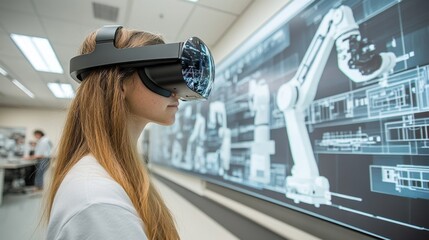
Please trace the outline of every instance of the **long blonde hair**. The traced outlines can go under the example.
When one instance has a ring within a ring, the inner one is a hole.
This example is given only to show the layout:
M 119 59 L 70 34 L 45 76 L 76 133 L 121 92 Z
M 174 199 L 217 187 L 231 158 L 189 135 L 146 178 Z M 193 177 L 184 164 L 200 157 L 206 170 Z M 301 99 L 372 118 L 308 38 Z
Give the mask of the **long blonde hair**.
M 85 155 L 92 154 L 115 181 L 119 183 L 128 195 L 144 224 L 144 230 L 150 239 L 179 239 L 177 231 L 172 217 L 164 202 L 151 183 L 148 172 L 137 153 L 136 146 L 132 146 L 127 127 L 127 121 L 128 109 L 122 89 L 123 82 L 130 78 L 133 72 L 123 70 L 118 67 L 111 67 L 92 71 L 81 84 L 70 107 L 60 142 L 52 173 L 51 185 L 48 191 L 45 213 L 45 220 L 49 220 L 54 199 L 59 187 L 69 170 Z M 164 43 L 163 39 L 157 35 L 145 32 L 129 30 L 122 28 L 118 33 L 115 40 L 115 46 L 119 48 L 126 48 Z M 95 40 L 96 32 L 92 32 L 85 40 L 81 47 L 80 54 L 86 54 L 92 52 L 95 47 Z

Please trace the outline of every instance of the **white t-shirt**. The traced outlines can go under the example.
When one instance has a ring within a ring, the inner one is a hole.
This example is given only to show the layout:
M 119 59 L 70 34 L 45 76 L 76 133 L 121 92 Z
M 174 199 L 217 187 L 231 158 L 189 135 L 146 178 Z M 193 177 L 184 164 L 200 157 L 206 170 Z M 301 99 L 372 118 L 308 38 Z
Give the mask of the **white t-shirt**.
M 82 158 L 68 173 L 61 184 L 57 192 L 53 203 L 50 220 L 48 225 L 47 240 L 102 240 L 136 240 L 147 239 L 143 228 L 143 224 L 136 211 L 130 199 L 122 187 L 115 181 L 109 175 L 93 156 L 89 155 Z
M 51 153 L 51 144 L 49 139 L 45 136 L 42 136 L 37 142 L 36 147 L 35 145 L 35 150 L 34 154 L 36 155 L 40 155 L 47 158 L 50 157 Z

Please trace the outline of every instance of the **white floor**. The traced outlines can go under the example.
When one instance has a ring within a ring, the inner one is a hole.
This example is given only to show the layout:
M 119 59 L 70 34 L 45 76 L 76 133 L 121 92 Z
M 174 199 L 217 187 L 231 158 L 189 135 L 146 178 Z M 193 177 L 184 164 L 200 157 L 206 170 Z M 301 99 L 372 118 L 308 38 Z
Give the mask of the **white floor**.
M 0 240 L 44 240 L 43 227 L 37 227 L 39 222 L 42 199 L 41 194 L 6 194 L 3 199 L 3 203 L 0 207 Z M 157 186 L 166 203 L 175 217 L 181 239 L 186 240 L 202 239 L 209 240 L 214 239 L 233 240 L 238 239 L 197 208 L 195 207 L 179 195 L 160 182 L 155 179 L 154 182 Z

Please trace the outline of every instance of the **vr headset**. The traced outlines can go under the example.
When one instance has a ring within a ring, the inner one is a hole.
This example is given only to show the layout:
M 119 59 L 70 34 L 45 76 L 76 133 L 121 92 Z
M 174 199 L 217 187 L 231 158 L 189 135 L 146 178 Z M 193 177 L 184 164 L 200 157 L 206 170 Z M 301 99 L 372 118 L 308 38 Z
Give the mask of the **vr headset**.
M 122 68 L 136 68 L 141 79 L 147 88 L 156 93 L 165 97 L 170 97 L 173 92 L 182 100 L 196 100 L 207 99 L 210 94 L 214 82 L 215 66 L 212 56 L 209 49 L 202 40 L 196 37 L 191 37 L 187 41 L 178 43 L 151 45 L 133 48 L 116 48 L 114 44 L 116 33 L 123 26 L 105 26 L 98 31 L 96 38 L 96 45 L 93 52 L 75 57 L 70 60 L 70 73 L 73 79 L 80 83 L 92 71 L 98 68 L 116 65 Z

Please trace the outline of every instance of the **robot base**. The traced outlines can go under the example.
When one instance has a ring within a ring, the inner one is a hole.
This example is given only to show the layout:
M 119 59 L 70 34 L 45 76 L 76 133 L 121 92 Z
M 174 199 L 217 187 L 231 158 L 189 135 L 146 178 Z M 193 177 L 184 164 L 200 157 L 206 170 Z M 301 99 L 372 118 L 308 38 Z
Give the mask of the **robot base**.
M 320 176 L 310 179 L 294 177 L 295 176 L 290 176 L 285 179 L 286 193 L 286 197 L 292 199 L 295 203 L 304 202 L 309 204 L 313 204 L 315 207 L 319 207 L 321 203 L 322 204 L 331 205 L 331 195 L 329 191 L 329 184 L 328 180 L 324 177 Z

